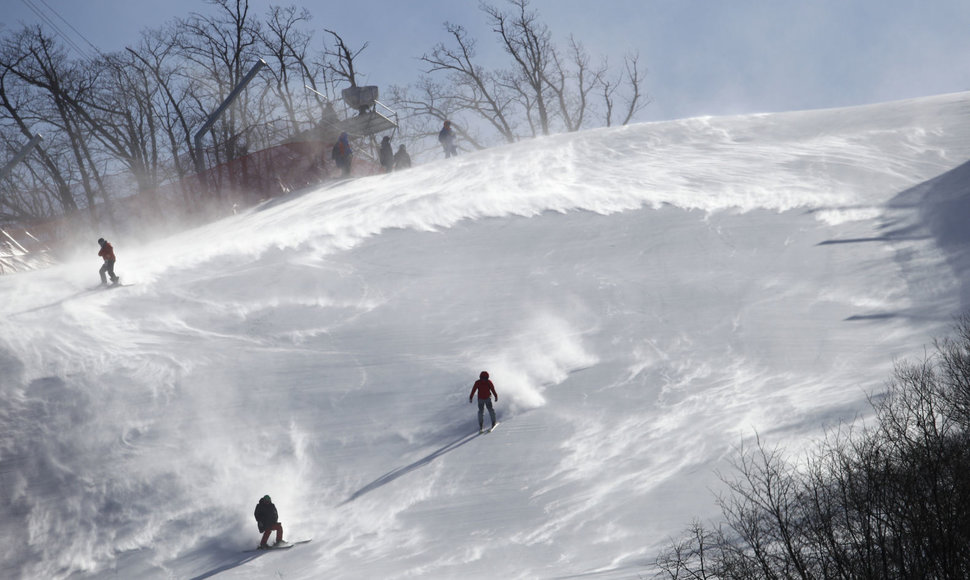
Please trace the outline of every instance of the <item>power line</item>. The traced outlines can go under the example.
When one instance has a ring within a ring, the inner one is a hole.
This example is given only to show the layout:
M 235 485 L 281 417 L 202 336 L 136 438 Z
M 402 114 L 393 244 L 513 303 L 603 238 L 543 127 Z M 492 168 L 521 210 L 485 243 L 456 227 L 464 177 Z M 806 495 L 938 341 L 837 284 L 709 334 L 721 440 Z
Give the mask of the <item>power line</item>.
M 22 2 L 56 33 L 66 44 L 84 58 L 91 60 L 92 56 L 87 53 L 63 31 L 56 24 L 43 10 L 38 7 L 30 0 L 22 0 Z
M 45 12 L 38 7 L 30 0 L 22 0 L 23 3 L 40 18 L 42 22 L 47 24 L 69 47 L 74 49 L 78 54 L 87 59 L 91 58 L 88 54 L 60 29 L 56 24 Z
M 89 46 L 94 50 L 95 54 L 101 54 L 101 51 L 93 44 L 79 31 L 68 21 L 63 18 L 54 8 L 47 4 L 46 0 L 39 0 L 42 4 L 63 22 Z

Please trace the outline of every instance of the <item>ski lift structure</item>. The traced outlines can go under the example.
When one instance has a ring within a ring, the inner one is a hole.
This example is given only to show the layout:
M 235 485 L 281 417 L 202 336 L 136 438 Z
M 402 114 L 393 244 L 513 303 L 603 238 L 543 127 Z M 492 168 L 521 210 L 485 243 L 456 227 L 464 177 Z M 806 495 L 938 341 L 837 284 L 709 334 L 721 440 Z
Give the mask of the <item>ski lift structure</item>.
M 338 139 L 342 133 L 367 144 L 365 157 L 374 162 L 376 167 L 379 145 L 376 136 L 382 133 L 394 132 L 399 128 L 397 112 L 379 101 L 379 88 L 375 86 L 351 86 L 342 90 L 341 97 L 351 115 L 346 118 L 340 118 L 331 99 L 308 85 L 304 85 L 306 89 L 324 99 L 324 112 L 315 127 L 295 135 L 288 139 L 285 143 L 320 143 L 327 144 L 326 152 Z
M 322 115 L 313 127 L 293 135 L 276 145 L 223 162 L 213 167 L 206 167 L 202 139 L 243 88 L 267 64 L 260 59 L 247 75 L 210 117 L 194 137 L 196 173 L 187 188 L 198 192 L 199 197 L 215 192 L 216 197 L 237 196 L 245 203 L 252 200 L 287 192 L 319 181 L 329 175 L 326 165 L 332 147 L 342 133 L 369 143 L 369 147 L 357 149 L 365 154 L 357 158 L 364 163 L 355 164 L 357 175 L 371 174 L 379 171 L 376 135 L 398 129 L 397 113 L 378 100 L 379 91 L 377 86 L 352 86 L 343 90 L 341 95 L 352 117 L 341 119 L 332 101 L 309 86 L 305 88 L 324 98 Z
M 340 130 L 354 136 L 363 137 L 372 136 L 383 132 L 396 130 L 398 126 L 397 113 L 379 101 L 379 86 L 352 86 L 342 90 L 341 97 L 350 109 L 358 111 L 357 115 L 338 122 L 337 125 Z
M 327 110 L 317 129 L 311 132 L 324 140 L 332 142 L 344 131 L 353 137 L 360 138 L 370 137 L 388 131 L 395 131 L 398 127 L 398 116 L 396 112 L 379 101 L 379 88 L 375 86 L 351 86 L 342 90 L 341 97 L 349 109 L 357 113 L 353 116 L 343 119 L 339 118 L 331 102 L 327 101 Z M 306 89 L 326 99 L 327 97 L 306 84 Z
M 345 132 L 354 137 L 363 138 L 369 137 L 372 145 L 376 143 L 375 135 L 388 131 L 395 131 L 398 127 L 398 118 L 397 113 L 379 101 L 379 86 L 359 86 L 353 85 L 342 90 L 341 97 L 350 109 L 358 113 L 354 116 L 340 120 L 331 103 L 327 100 L 327 111 L 316 129 L 291 138 L 288 142 L 303 141 L 311 136 L 333 143 L 341 133 Z M 259 59 L 256 63 L 218 108 L 212 113 L 199 131 L 194 136 L 196 154 L 195 161 L 197 174 L 203 174 L 206 169 L 203 157 L 202 139 L 221 115 L 262 68 L 268 66 L 263 59 Z M 307 89 L 326 99 L 325 95 L 306 85 Z

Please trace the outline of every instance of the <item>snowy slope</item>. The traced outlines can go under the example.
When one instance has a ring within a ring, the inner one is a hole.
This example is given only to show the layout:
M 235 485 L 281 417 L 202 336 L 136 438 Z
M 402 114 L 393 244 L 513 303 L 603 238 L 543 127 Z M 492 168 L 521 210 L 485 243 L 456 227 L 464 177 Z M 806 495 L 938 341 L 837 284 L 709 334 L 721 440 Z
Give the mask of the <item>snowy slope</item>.
M 38 272 L 0 277 L 0 500 L 7 515 L 0 523 L 0 569 L 10 578 L 563 578 L 631 578 L 646 570 L 660 548 L 693 519 L 717 516 L 712 492 L 733 446 L 755 434 L 798 450 L 827 427 L 867 412 L 866 393 L 880 389 L 896 357 L 920 356 L 927 341 L 945 331 L 967 301 L 965 161 L 970 155 L 970 93 L 855 108 L 665 122 L 550 137 L 297 194 L 142 248 L 112 236 L 121 276 L 134 286 L 95 292 L 97 236 L 86 259 Z M 288 538 L 315 540 L 284 553 L 242 553 L 259 541 L 251 509 L 267 493 L 274 497 Z M 499 392 L 500 429 L 480 438 L 467 391 L 482 369 L 489 370 Z

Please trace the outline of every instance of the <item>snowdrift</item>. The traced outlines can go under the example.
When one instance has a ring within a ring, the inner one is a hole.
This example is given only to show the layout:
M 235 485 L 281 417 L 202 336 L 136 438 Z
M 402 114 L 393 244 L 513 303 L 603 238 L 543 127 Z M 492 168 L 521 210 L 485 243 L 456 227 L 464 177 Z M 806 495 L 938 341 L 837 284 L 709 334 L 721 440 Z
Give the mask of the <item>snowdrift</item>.
M 855 108 L 664 122 L 550 137 L 286 196 L 210 225 L 139 248 L 111 235 L 126 288 L 91 291 L 97 280 L 96 234 L 89 259 L 0 279 L 0 500 L 7 515 L 0 524 L 0 566 L 10 578 L 392 578 L 630 578 L 646 570 L 661 547 L 693 519 L 717 516 L 712 491 L 734 445 L 756 434 L 798 450 L 828 426 L 866 415 L 866 394 L 880 390 L 896 357 L 915 356 L 966 307 L 970 93 Z M 263 494 L 273 495 L 288 539 L 314 539 L 285 553 L 242 553 L 259 541 L 251 510 Z M 481 369 L 490 371 L 498 392 L 499 430 L 481 437 L 467 394 Z

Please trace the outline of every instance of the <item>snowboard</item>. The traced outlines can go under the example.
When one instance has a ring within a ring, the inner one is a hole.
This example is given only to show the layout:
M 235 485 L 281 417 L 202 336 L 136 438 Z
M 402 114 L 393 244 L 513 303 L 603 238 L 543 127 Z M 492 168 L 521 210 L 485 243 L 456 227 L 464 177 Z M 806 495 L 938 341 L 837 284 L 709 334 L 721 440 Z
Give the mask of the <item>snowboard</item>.
M 312 538 L 304 539 L 291 542 L 285 541 L 280 544 L 270 545 L 266 548 L 259 548 L 259 547 L 251 549 L 243 550 L 244 553 L 263 551 L 285 550 L 292 548 L 296 545 L 311 542 Z
M 125 284 L 120 282 L 116 283 L 104 285 L 100 285 L 100 284 L 96 286 L 91 288 L 91 291 L 100 290 L 105 290 L 120 287 L 126 287 L 135 285 L 133 284 Z

